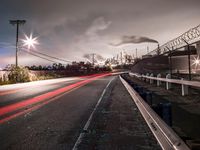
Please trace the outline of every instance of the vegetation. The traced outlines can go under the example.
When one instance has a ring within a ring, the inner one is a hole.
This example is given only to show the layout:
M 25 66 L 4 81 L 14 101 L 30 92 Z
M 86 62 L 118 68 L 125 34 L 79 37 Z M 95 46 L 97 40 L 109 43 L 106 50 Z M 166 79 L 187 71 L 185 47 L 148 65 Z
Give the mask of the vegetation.
M 73 62 L 72 64 L 64 65 L 60 63 L 58 64 L 55 63 L 50 66 L 40 66 L 42 65 L 36 66 L 34 65 L 29 67 L 29 66 L 24 67 L 20 66 L 21 67 L 17 67 L 14 65 L 9 65 L 3 70 L 7 72 L 6 74 L 6 77 L 0 78 L 0 85 L 5 84 L 19 83 L 33 81 L 37 80 L 41 80 L 57 78 L 71 76 L 76 76 L 92 74 L 96 73 L 107 72 L 111 71 L 111 68 L 108 66 L 94 66 L 90 63 L 80 62 Z
M 32 71 L 40 71 L 40 75 L 48 75 L 54 77 L 52 78 L 67 76 L 85 75 L 90 74 L 102 72 L 109 71 L 111 71 L 111 68 L 108 66 L 94 66 L 90 63 L 80 62 L 72 62 L 72 64 L 64 65 L 60 63 L 57 64 L 55 63 L 50 66 L 40 66 L 42 65 L 36 66 L 34 65 L 29 67 L 28 65 L 27 68 Z
M 17 67 L 14 65 L 12 65 L 6 68 L 10 71 L 8 75 L 8 78 L 11 83 L 25 82 L 29 82 L 30 80 L 29 72 L 28 68 L 22 67 Z

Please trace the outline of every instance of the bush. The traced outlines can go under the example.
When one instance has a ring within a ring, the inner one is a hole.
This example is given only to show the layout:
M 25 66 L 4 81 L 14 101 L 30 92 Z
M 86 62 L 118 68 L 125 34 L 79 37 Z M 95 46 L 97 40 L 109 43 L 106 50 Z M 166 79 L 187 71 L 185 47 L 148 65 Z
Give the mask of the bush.
M 11 65 L 8 69 L 10 72 L 8 75 L 9 81 L 13 83 L 24 82 L 29 82 L 30 80 L 29 74 L 29 70 L 27 68 L 23 67 L 16 67 L 15 65 Z

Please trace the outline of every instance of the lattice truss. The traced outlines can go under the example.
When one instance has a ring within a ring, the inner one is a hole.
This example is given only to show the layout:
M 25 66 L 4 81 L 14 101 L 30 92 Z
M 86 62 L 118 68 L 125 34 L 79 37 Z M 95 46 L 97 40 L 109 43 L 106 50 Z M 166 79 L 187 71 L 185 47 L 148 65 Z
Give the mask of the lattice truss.
M 190 44 L 193 44 L 198 42 L 199 40 L 200 42 L 200 25 L 197 26 L 189 30 L 178 37 L 168 42 L 161 46 L 160 46 L 159 50 L 158 48 L 150 52 L 149 54 L 153 55 L 156 54 L 162 54 L 168 51 L 173 49 L 174 50 L 181 48 L 187 45 L 186 42 Z

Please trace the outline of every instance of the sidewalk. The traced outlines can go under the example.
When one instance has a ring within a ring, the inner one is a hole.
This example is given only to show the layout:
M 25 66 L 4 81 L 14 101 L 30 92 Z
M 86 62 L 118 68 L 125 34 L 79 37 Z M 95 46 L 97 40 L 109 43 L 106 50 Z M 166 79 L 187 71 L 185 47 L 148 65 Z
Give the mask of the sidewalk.
M 79 146 L 79 150 L 95 150 L 93 149 L 102 150 L 159 150 L 161 149 L 146 123 L 140 113 L 130 96 L 121 82 L 119 78 L 113 81 L 109 89 L 103 99 L 98 109 L 98 110 L 95 114 L 91 124 L 87 133 L 83 140 Z

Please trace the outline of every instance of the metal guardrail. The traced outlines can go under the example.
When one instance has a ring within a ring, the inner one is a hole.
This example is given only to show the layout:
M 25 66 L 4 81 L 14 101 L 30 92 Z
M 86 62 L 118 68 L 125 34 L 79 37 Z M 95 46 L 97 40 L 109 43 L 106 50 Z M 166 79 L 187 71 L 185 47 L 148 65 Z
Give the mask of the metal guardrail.
M 142 76 L 142 75 L 135 73 L 133 73 L 129 72 L 129 75 L 138 77 L 139 78 L 143 77 Z
M 153 77 L 144 75 L 140 75 L 136 73 L 129 73 L 129 75 L 134 76 L 140 78 L 144 78 L 152 80 L 160 81 L 165 82 L 168 84 L 169 83 L 179 84 L 182 85 L 182 94 L 183 96 L 188 94 L 188 86 L 196 87 L 200 88 L 200 82 L 198 81 L 191 81 L 185 80 L 181 79 L 183 80 L 174 79 L 170 79 L 157 77 Z
M 151 108 L 140 96 L 121 76 L 120 75 L 120 79 L 125 87 L 128 91 L 141 113 L 148 125 L 150 129 L 156 138 L 163 150 L 189 150 L 189 148 L 175 132 L 158 116 Z

